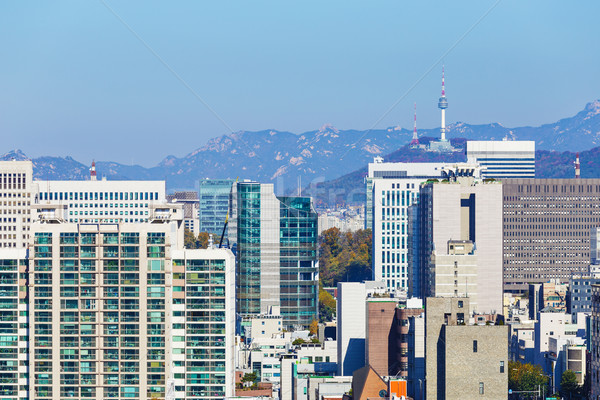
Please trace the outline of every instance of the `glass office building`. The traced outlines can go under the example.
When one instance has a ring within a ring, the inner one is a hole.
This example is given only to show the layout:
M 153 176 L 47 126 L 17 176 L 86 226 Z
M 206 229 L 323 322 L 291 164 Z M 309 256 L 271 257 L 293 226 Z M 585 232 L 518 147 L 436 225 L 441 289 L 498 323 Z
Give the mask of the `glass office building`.
M 313 319 L 317 319 L 318 295 L 318 263 L 317 258 L 318 218 L 310 198 L 302 197 L 276 197 L 273 191 L 273 185 L 253 182 L 235 183 L 232 190 L 229 232 L 229 237 L 236 250 L 237 302 L 237 312 L 242 316 L 267 314 L 272 306 L 279 306 L 285 327 L 307 327 Z
M 234 180 L 228 179 L 205 179 L 199 181 L 199 232 L 208 232 L 219 236 L 222 234 L 229 205 L 229 198 Z M 225 235 L 228 235 L 226 230 Z

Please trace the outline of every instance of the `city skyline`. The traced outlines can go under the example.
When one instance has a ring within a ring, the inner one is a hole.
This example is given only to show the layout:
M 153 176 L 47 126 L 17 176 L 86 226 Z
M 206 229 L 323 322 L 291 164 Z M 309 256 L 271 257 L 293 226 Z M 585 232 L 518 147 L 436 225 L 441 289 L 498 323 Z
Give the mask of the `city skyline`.
M 439 127 L 439 111 L 436 106 L 442 61 L 447 67 L 448 124 L 461 120 L 471 123 L 498 122 L 507 126 L 539 125 L 579 112 L 583 105 L 599 97 L 600 86 L 593 78 L 599 55 L 592 51 L 597 34 L 591 29 L 597 5 L 591 2 L 548 6 L 540 2 L 467 2 L 462 9 L 445 3 L 411 4 L 387 2 L 367 8 L 351 3 L 320 4 L 318 8 L 285 5 L 201 4 L 183 3 L 142 8 L 140 3 L 103 2 L 89 3 L 62 2 L 30 8 L 21 4 L 6 4 L 0 19 L 0 40 L 6 56 L 0 71 L 4 77 L 1 128 L 7 138 L 4 151 L 19 147 L 30 155 L 78 153 L 80 159 L 110 159 L 129 164 L 153 165 L 169 153 L 181 157 L 214 137 L 234 131 L 272 129 L 300 133 L 330 123 L 341 129 L 379 129 L 397 125 L 411 129 L 414 101 L 418 102 L 420 127 Z

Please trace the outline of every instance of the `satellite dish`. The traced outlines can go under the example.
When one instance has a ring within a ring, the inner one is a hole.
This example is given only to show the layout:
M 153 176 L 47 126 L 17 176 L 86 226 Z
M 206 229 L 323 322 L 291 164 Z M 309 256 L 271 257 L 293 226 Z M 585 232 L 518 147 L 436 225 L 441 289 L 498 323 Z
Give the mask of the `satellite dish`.
M 387 391 L 384 389 L 383 389 L 379 391 L 379 397 L 385 397 L 383 398 L 387 397 Z

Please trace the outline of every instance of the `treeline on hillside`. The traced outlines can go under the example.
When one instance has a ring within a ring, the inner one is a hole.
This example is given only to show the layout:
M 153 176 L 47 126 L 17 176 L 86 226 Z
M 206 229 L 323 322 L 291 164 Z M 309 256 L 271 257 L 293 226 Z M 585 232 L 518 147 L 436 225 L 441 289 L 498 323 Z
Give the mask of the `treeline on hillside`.
M 372 234 L 370 229 L 361 230 L 354 232 L 342 232 L 337 228 L 332 228 L 323 232 L 319 239 L 320 248 L 319 259 L 319 267 L 320 283 L 324 287 L 336 286 L 338 282 L 350 281 L 355 282 L 371 279 L 372 274 L 371 265 Z

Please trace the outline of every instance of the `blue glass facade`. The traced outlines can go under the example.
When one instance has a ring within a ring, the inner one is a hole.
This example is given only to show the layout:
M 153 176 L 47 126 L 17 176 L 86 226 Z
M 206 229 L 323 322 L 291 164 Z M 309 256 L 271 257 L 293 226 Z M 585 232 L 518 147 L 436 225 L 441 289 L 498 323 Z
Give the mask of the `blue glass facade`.
M 208 232 L 217 235 L 223 234 L 223 229 L 229 205 L 229 197 L 234 180 L 228 179 L 207 179 L 199 181 L 199 228 L 200 232 Z M 227 231 L 224 235 L 227 236 Z

